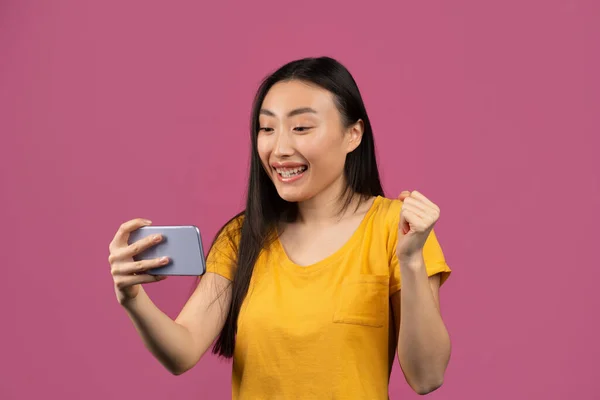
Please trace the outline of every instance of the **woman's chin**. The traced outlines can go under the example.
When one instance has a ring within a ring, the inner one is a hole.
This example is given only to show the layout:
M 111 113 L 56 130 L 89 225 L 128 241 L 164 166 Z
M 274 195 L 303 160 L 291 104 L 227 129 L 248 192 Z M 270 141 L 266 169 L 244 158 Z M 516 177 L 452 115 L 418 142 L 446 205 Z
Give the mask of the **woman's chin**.
M 285 188 L 277 187 L 277 191 L 280 197 L 284 200 L 288 202 L 293 202 L 291 203 L 306 201 L 309 197 L 303 191 L 298 188 L 291 188 L 289 187 Z

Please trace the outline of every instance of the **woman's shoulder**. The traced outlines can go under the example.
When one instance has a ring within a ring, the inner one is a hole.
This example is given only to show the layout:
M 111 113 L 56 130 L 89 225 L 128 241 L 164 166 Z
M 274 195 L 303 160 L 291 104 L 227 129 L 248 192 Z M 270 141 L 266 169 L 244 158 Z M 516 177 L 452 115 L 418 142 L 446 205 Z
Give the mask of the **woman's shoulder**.
M 378 219 L 382 220 L 387 223 L 398 223 L 399 219 L 400 211 L 402 207 L 403 202 L 401 200 L 380 196 L 375 199 L 374 217 Z
M 244 213 L 242 212 L 235 215 L 222 225 L 215 235 L 208 252 L 207 263 L 212 265 L 216 262 L 222 262 L 223 259 L 229 262 L 233 260 L 237 251 L 241 235 L 241 230 L 243 222 Z
M 244 213 L 243 211 L 235 215 L 225 222 L 217 232 L 215 236 L 214 243 L 216 244 L 233 243 L 237 243 L 241 235 L 241 231 L 243 223 L 244 217 Z

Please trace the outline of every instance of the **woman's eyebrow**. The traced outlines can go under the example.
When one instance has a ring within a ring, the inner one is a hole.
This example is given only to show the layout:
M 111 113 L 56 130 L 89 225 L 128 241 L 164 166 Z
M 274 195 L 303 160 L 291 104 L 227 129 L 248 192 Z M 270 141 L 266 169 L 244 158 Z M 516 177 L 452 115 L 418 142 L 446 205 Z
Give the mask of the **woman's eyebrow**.
M 291 117 L 302 114 L 307 113 L 317 114 L 317 111 L 312 108 L 308 107 L 301 107 L 303 108 L 298 108 L 291 111 L 287 114 L 287 117 Z M 272 117 L 276 117 L 275 113 L 267 109 L 261 109 L 259 114 Z

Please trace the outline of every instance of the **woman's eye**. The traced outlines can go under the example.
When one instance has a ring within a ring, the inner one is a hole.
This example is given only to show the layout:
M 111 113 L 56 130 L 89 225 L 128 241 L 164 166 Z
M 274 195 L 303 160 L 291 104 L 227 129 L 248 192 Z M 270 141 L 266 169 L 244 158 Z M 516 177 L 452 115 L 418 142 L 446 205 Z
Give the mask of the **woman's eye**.
M 299 132 L 305 132 L 309 130 L 310 129 L 311 129 L 310 127 L 306 127 L 300 126 L 301 127 L 296 127 L 295 126 L 294 131 Z
M 259 130 L 259 132 L 272 132 L 273 130 L 273 128 L 265 127 L 260 127 Z

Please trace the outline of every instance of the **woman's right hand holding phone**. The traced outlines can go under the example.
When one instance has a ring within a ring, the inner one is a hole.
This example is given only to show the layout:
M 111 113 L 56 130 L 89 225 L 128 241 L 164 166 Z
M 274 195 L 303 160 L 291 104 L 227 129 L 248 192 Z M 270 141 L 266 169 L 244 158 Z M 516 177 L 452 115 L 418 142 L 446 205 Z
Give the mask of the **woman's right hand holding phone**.
M 134 219 L 121 224 L 109 246 L 110 254 L 108 258 L 114 283 L 115 291 L 119 304 L 123 304 L 137 296 L 140 290 L 140 284 L 154 282 L 163 280 L 167 277 L 147 274 L 148 270 L 166 265 L 169 261 L 168 258 L 158 258 L 150 260 L 146 260 L 134 261 L 133 257 L 145 250 L 161 242 L 162 238 L 160 235 L 150 235 L 131 244 L 128 243 L 130 234 L 134 231 L 141 227 L 151 225 L 150 221 L 143 219 Z
M 203 276 L 194 292 L 177 317 L 173 319 L 158 308 L 146 294 L 140 284 L 163 280 L 164 276 L 151 275 L 147 271 L 168 264 L 169 260 L 163 261 L 159 258 L 135 261 L 136 255 L 168 239 L 152 235 L 144 237 L 130 244 L 131 234 L 141 227 L 151 225 L 151 222 L 143 219 L 133 219 L 122 224 L 109 245 L 110 254 L 108 258 L 111 268 L 116 296 L 133 323 L 145 346 L 171 373 L 179 375 L 193 367 L 216 339 L 223 328 L 231 302 L 232 291 L 230 280 L 215 273 L 208 273 Z

